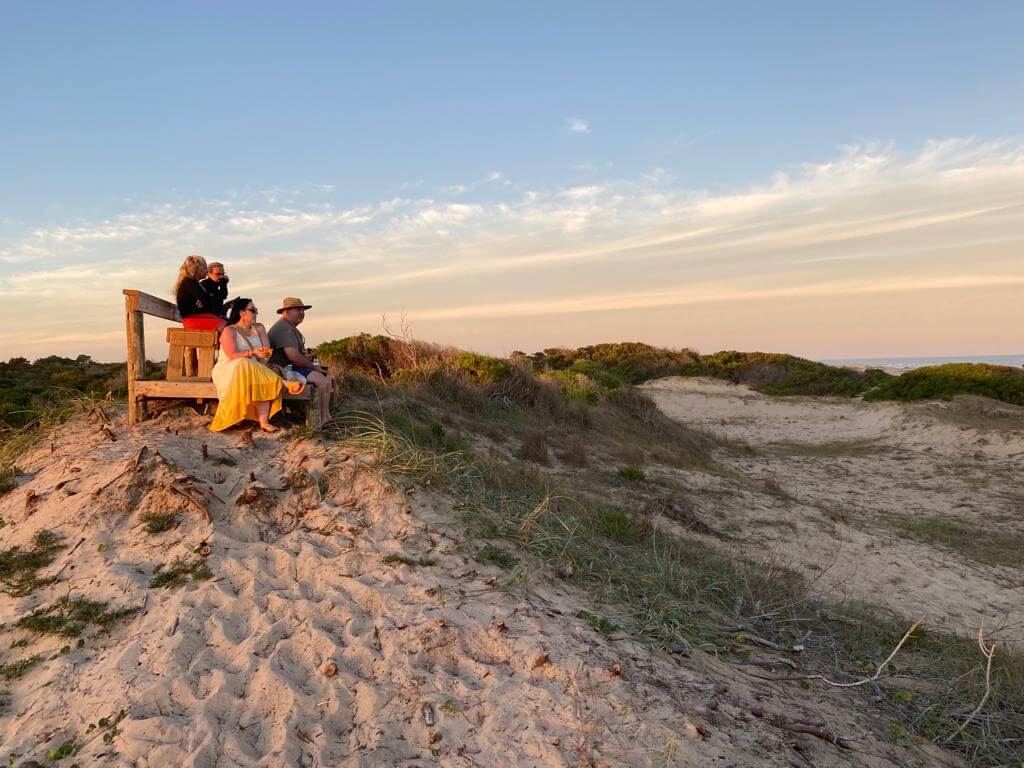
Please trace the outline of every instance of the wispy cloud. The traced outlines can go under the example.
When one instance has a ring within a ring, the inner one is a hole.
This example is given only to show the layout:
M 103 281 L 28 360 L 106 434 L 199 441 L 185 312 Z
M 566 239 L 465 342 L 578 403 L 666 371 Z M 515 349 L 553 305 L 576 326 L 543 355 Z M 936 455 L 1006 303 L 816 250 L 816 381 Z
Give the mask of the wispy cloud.
M 588 134 L 592 132 L 588 122 L 581 118 L 569 118 L 566 123 L 568 132 L 575 134 Z
M 226 262 L 235 288 L 270 300 L 297 293 L 318 307 L 308 320 L 311 330 L 334 336 L 373 326 L 381 313 L 409 309 L 422 333 L 447 333 L 461 317 L 497 321 L 507 339 L 515 338 L 516 322 L 501 327 L 500 318 L 628 314 L 636 331 L 646 327 L 639 313 L 665 307 L 744 306 L 771 301 L 779 306 L 844 297 L 880 306 L 895 296 L 957 295 L 979 297 L 1020 285 L 1020 255 L 1024 250 L 1024 143 L 953 139 L 933 142 L 908 155 L 889 145 L 847 147 L 829 161 L 782 170 L 764 182 L 730 190 L 688 189 L 659 168 L 633 179 L 610 179 L 556 189 L 509 187 L 503 174 L 494 171 L 465 186 L 492 184 L 487 200 L 404 196 L 342 208 L 324 202 L 270 203 L 271 196 L 141 206 L 106 220 L 40 228 L 0 242 L 0 298 L 12 318 L 0 341 L 44 352 L 83 351 L 113 358 L 118 352 L 120 287 L 133 287 L 166 296 L 181 258 L 194 251 Z M 70 351 L 59 346 L 66 323 L 46 309 L 56 303 L 77 308 L 76 325 L 95 346 Z M 571 326 L 558 322 L 551 333 Z

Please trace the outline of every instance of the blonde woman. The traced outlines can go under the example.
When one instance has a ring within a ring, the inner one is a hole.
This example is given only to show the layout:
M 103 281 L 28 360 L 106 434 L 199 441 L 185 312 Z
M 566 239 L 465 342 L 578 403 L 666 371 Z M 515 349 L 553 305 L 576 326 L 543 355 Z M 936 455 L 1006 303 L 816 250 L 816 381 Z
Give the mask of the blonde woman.
M 199 255 L 190 255 L 184 261 L 179 270 L 179 275 L 174 287 L 174 294 L 184 327 L 188 329 L 220 331 L 225 324 L 225 319 L 213 313 L 213 304 L 199 281 L 207 277 L 208 271 L 206 260 Z
M 256 322 L 258 311 L 250 298 L 239 298 L 233 302 L 226 326 L 220 333 L 220 355 L 211 375 L 220 401 L 210 431 L 221 431 L 246 419 L 258 421 L 261 429 L 267 432 L 276 432 L 277 428 L 270 424 L 269 419 L 280 410 L 284 383 L 281 377 L 265 364 L 271 353 L 265 327 Z

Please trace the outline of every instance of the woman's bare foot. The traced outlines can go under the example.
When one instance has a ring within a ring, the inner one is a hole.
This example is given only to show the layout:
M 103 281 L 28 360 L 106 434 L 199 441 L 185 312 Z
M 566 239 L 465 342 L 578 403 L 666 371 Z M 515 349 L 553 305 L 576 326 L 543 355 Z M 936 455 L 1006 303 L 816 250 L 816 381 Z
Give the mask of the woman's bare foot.
M 279 431 L 279 429 L 268 422 L 264 423 L 260 423 L 260 427 L 262 431 L 270 433 L 274 433 Z

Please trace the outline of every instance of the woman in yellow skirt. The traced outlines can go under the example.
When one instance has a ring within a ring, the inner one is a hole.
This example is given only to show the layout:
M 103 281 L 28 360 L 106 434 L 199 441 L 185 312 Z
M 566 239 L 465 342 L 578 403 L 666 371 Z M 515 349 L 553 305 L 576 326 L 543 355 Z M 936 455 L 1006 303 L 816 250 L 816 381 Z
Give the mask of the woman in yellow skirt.
M 272 353 L 264 326 L 256 321 L 258 311 L 250 298 L 240 298 L 233 301 L 227 324 L 221 332 L 219 358 L 211 373 L 219 400 L 218 408 L 210 427 L 211 431 L 221 431 L 246 419 L 258 421 L 261 429 L 267 432 L 277 432 L 277 428 L 270 424 L 269 419 L 281 409 L 282 391 L 285 383 L 279 375 L 264 363 Z

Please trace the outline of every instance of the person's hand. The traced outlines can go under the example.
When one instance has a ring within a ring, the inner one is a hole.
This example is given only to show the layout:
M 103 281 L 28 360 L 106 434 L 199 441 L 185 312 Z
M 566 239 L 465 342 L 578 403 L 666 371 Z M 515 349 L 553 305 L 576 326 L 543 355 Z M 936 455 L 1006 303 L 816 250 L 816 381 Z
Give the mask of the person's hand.
M 272 354 L 272 349 L 268 347 L 260 347 L 254 350 L 256 356 L 264 361 L 268 359 Z

